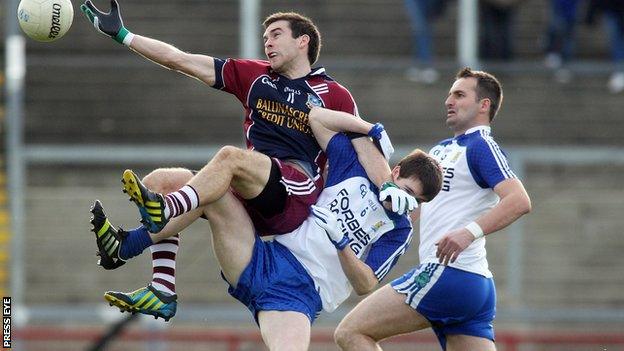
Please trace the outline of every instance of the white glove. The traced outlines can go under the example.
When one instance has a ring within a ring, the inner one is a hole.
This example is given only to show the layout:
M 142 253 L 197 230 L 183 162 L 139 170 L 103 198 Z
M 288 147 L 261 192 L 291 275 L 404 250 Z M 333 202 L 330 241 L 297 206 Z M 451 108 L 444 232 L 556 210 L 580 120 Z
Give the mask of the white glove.
M 379 199 L 381 202 L 385 201 L 389 198 L 392 205 L 392 211 L 400 215 L 406 214 L 412 211 L 418 207 L 417 200 L 406 192 L 398 187 L 395 183 L 391 182 L 386 182 L 382 184 L 382 186 L 379 195 Z
M 338 250 L 342 250 L 349 244 L 350 240 L 347 235 L 342 233 L 341 224 L 335 214 L 326 208 L 313 205 L 311 207 L 315 223 L 325 231 L 329 239 Z
M 385 159 L 389 161 L 394 152 L 394 148 L 384 127 L 381 123 L 376 123 L 367 134 L 372 138 L 375 145 L 382 153 L 384 155 Z

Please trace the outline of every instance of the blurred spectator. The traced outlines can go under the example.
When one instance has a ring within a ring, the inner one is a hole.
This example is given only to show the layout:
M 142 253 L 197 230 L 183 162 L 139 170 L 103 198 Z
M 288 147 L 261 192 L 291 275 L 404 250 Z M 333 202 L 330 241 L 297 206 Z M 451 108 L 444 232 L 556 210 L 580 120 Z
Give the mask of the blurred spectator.
M 595 23 L 596 16 L 601 13 L 604 17 L 605 28 L 609 36 L 611 44 L 611 53 L 614 64 L 614 71 L 610 78 L 608 85 L 609 90 L 613 93 L 619 93 L 624 91 L 624 0 L 590 0 L 586 21 L 587 23 L 591 24 Z
M 439 74 L 433 66 L 433 49 L 431 23 L 443 13 L 446 6 L 447 0 L 405 0 L 405 5 L 410 21 L 412 32 L 412 67 L 408 70 L 406 75 L 409 80 L 429 84 L 433 83 L 439 78 Z
M 515 17 L 516 7 L 522 0 L 483 0 L 479 2 L 480 20 L 482 27 L 480 31 L 480 42 L 479 49 L 481 58 L 488 59 L 511 60 L 513 57 L 513 36 L 512 32 L 513 24 L 513 18 Z
M 550 0 L 550 17 L 547 31 L 545 64 L 548 68 L 556 70 L 556 77 L 558 81 L 565 83 L 571 79 L 571 73 L 564 66 L 572 57 L 574 49 L 575 34 L 575 30 L 579 0 Z

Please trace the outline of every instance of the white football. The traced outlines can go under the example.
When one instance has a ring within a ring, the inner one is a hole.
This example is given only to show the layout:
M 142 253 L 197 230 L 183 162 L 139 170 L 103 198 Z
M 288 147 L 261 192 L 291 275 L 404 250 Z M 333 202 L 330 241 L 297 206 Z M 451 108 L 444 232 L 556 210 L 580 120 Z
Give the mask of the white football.
M 18 18 L 20 26 L 26 35 L 35 40 L 43 42 L 50 42 L 58 39 L 67 33 L 73 21 L 73 17 L 74 11 L 70 0 L 21 0 L 18 7 Z

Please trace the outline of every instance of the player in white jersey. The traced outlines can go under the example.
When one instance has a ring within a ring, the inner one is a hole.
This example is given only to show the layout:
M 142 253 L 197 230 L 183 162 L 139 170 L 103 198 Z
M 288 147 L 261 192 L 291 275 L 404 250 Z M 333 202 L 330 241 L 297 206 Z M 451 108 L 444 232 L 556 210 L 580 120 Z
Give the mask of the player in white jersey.
M 335 332 L 336 343 L 344 350 L 380 350 L 379 341 L 392 336 L 432 327 L 444 350 L 495 350 L 493 324 L 496 300 L 494 282 L 486 259 L 485 236 L 506 227 L 531 209 L 530 200 L 521 182 L 510 169 L 505 156 L 490 134 L 490 125 L 502 102 L 502 89 L 497 79 L 491 74 L 466 68 L 458 73 L 445 102 L 447 111 L 446 123 L 454 133 L 454 137 L 443 141 L 431 150 L 430 154 L 440 162 L 444 170 L 442 191 L 431 202 L 424 204 L 412 214 L 412 220 L 420 219 L 420 265 L 360 302 L 342 321 Z
M 306 350 L 309 345 L 311 324 L 322 309 L 330 313 L 351 294 L 352 289 L 361 295 L 371 292 L 407 249 L 412 237 L 412 227 L 406 211 L 420 203 L 432 200 L 440 190 L 442 183 L 442 173 L 438 163 L 424 152 L 417 150 L 404 158 L 392 171 L 387 167 L 388 179 L 379 190 L 369 179 L 365 169 L 373 164 L 361 164 L 348 136 L 337 131 L 342 130 L 371 134 L 371 130 L 379 131 L 381 124 L 373 125 L 353 116 L 316 107 L 310 115 L 310 125 L 319 144 L 328 156 L 329 168 L 325 186 L 309 217 L 294 231 L 276 237 L 271 241 L 261 240 L 243 206 L 231 192 L 201 209 L 209 221 L 212 231 L 214 251 L 221 268 L 223 277 L 229 285 L 228 292 L 249 308 L 260 328 L 263 339 L 270 350 Z M 379 199 L 386 199 L 391 198 L 393 211 L 387 210 Z M 381 149 L 386 154 L 389 143 L 386 136 L 380 139 L 388 141 Z M 368 152 L 378 152 L 373 146 Z M 402 199 L 399 205 L 396 199 Z
M 271 350 L 304 350 L 308 348 L 311 324 L 322 308 L 330 312 L 348 297 L 353 287 L 359 295 L 370 292 L 387 273 L 410 244 L 412 229 L 408 217 L 384 209 L 378 197 L 385 198 L 385 192 L 399 190 L 395 187 L 383 187 L 381 192 L 370 182 L 347 136 L 332 129 L 331 114 L 325 115 L 322 108 L 310 114 L 310 124 L 319 143 L 328 155 L 329 169 L 325 188 L 311 214 L 297 230 L 278 236 L 272 241 L 262 241 L 254 231 L 252 224 L 240 203 L 229 193 L 213 204 L 206 207 L 205 213 L 211 225 L 216 254 L 222 268 L 223 276 L 230 285 L 229 293 L 249 308 L 260 328 L 264 341 Z M 437 194 L 441 186 L 441 174 L 438 163 L 423 152 L 415 152 L 404 159 L 392 172 L 388 179 L 420 202 L 429 201 Z M 349 118 L 356 123 L 365 123 L 359 119 Z M 368 130 L 371 125 L 366 123 L 364 130 Z

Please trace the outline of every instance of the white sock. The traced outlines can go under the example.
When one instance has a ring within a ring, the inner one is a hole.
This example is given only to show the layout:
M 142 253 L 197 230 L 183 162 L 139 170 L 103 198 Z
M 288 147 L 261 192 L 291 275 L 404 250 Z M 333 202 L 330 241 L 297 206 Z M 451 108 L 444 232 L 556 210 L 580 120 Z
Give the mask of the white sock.
M 165 198 L 165 217 L 168 219 L 175 217 L 188 212 L 199 207 L 199 198 L 197 193 L 194 188 L 189 185 L 186 185 L 177 191 L 166 195 Z

